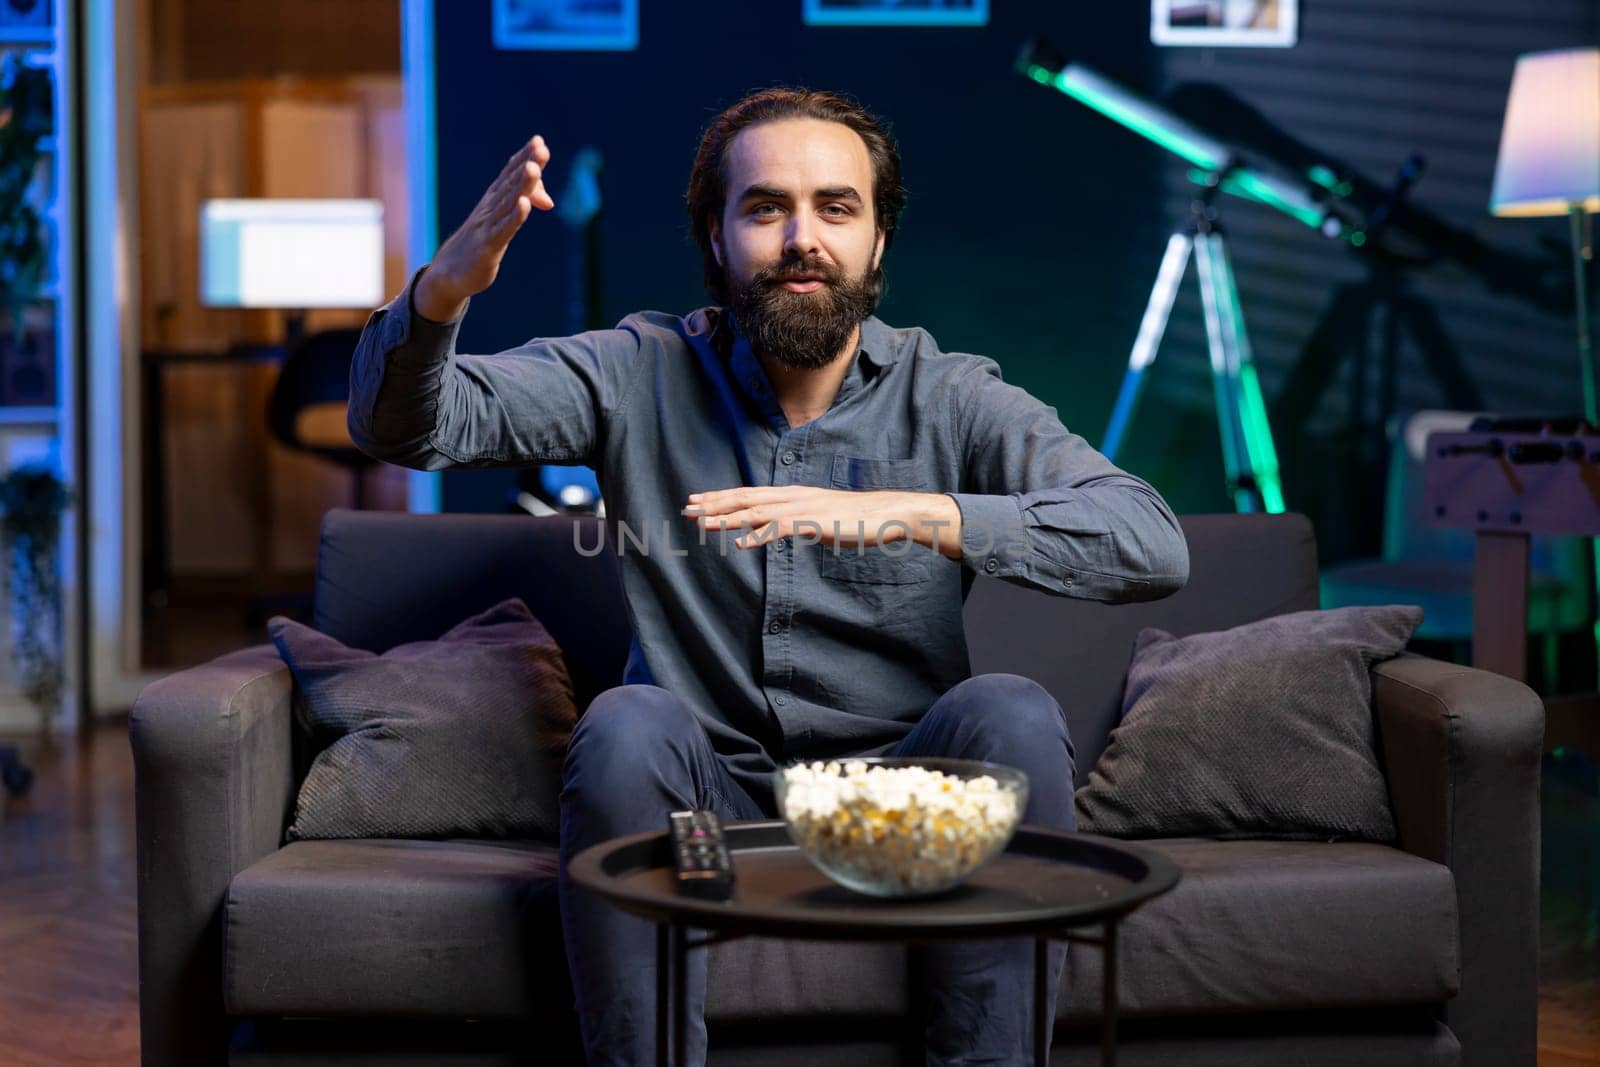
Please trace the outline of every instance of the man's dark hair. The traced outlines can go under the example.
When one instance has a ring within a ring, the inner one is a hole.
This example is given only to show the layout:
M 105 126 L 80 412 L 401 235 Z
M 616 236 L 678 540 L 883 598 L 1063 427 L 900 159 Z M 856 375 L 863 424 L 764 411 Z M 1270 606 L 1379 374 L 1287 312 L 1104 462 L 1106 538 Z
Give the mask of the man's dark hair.
M 744 129 L 766 122 L 806 118 L 841 123 L 856 132 L 864 141 L 872 163 L 873 181 L 872 199 L 876 229 L 885 235 L 885 253 L 892 243 L 905 198 L 898 148 L 884 123 L 853 100 L 839 94 L 796 88 L 770 88 L 747 96 L 714 117 L 701 138 L 688 182 L 686 204 L 694 237 L 702 252 L 704 281 L 708 294 L 719 304 L 729 303 L 725 272 L 718 263 L 712 249 L 709 220 L 721 217 L 727 198 L 727 150 L 734 137 Z M 883 291 L 882 262 L 869 280 L 875 306 Z

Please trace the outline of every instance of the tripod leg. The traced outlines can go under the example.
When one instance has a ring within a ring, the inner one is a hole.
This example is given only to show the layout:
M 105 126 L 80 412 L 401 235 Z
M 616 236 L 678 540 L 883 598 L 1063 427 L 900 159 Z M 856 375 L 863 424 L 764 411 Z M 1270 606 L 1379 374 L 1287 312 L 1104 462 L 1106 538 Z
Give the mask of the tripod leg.
M 1131 420 L 1142 382 L 1143 372 L 1154 360 L 1169 320 L 1171 311 L 1192 250 L 1192 237 L 1180 231 L 1170 238 L 1131 353 L 1128 365 L 1100 452 L 1113 462 L 1128 424 Z
M 1241 511 L 1255 510 L 1257 506 L 1272 514 L 1284 511 L 1278 460 L 1238 298 L 1237 288 L 1222 235 L 1213 232 L 1196 237 L 1196 250 L 1217 397 L 1219 422 L 1225 426 L 1224 457 L 1228 461 L 1231 441 L 1232 457 L 1228 467 L 1237 509 Z
M 1208 235 L 1196 237 L 1196 258 L 1208 343 L 1219 432 L 1229 492 L 1235 499 L 1236 509 L 1242 512 L 1256 510 L 1248 503 L 1243 487 L 1245 453 L 1236 392 L 1232 384 L 1234 359 L 1224 318 L 1225 312 L 1219 299 L 1216 266 Z

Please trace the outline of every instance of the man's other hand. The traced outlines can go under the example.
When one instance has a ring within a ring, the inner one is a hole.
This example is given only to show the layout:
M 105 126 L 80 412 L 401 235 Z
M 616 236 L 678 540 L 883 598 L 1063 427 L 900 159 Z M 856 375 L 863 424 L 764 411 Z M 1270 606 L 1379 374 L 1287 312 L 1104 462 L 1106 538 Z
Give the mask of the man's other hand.
M 833 490 L 804 486 L 740 487 L 691 494 L 682 513 L 694 519 L 702 530 L 750 530 L 734 541 L 738 548 L 753 548 L 784 536 L 831 546 L 871 546 L 909 539 L 955 560 L 961 557 L 961 515 L 956 503 L 949 495 L 910 492 Z

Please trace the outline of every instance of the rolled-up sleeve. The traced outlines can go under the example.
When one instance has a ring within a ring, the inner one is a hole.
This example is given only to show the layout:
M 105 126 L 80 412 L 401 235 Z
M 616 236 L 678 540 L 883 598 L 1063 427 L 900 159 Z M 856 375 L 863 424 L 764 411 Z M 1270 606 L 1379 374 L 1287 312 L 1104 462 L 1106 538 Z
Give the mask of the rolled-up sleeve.
M 993 360 L 968 356 L 972 363 L 953 379 L 952 416 L 965 467 L 962 491 L 950 493 L 962 513 L 962 561 L 977 572 L 1057 594 L 1110 602 L 1155 600 L 1182 588 L 1189 571 L 1185 537 L 1170 507 L 1148 483 L 1117 468 L 1087 442 L 1064 427 L 1053 409 L 1019 388 L 1004 383 Z
M 621 410 L 640 365 L 641 337 L 626 319 L 614 329 L 532 341 L 494 355 L 461 355 L 455 349 L 461 318 L 445 323 L 433 323 L 414 312 L 411 294 L 420 270 L 396 298 L 368 318 L 351 365 L 348 429 L 361 451 L 390 463 L 422 470 L 523 465 L 542 462 L 595 464 L 608 424 Z

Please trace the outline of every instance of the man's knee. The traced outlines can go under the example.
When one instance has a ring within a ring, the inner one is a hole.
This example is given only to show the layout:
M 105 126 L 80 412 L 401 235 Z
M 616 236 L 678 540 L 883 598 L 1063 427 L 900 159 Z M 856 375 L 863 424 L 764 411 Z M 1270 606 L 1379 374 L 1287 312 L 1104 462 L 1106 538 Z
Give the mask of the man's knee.
M 625 778 L 631 773 L 658 766 L 691 735 L 691 731 L 702 729 L 686 706 L 668 691 L 651 685 L 627 685 L 609 689 L 595 698 L 578 721 L 569 742 L 567 757 L 568 778 L 578 766 L 589 772 Z
M 1048 691 L 1031 679 L 1015 674 L 994 673 L 973 676 L 953 687 L 945 697 L 952 710 L 985 734 L 1016 737 L 1021 742 L 1033 742 L 1052 737 L 1067 738 L 1068 728 L 1060 705 Z

